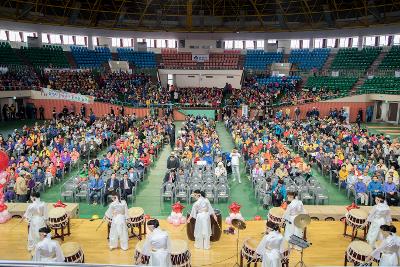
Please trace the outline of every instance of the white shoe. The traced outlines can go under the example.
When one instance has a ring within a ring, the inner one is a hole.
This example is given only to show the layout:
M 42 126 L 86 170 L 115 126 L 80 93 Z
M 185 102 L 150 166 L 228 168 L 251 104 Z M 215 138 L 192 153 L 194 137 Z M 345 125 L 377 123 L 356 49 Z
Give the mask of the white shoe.
M 241 181 L 239 179 L 239 184 L 241 184 Z
M 235 182 L 236 180 L 237 179 L 233 179 L 232 182 Z

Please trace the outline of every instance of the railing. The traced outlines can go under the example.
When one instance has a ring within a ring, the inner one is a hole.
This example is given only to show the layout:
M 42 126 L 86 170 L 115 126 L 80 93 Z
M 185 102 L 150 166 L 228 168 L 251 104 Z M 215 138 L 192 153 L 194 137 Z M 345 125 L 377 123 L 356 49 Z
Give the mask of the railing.
M 96 267 L 127 267 L 140 266 L 144 266 L 142 265 L 126 265 L 106 264 L 93 264 L 73 263 L 59 263 L 43 262 L 39 262 L 19 261 L 13 261 L 1 260 L 0 262 L 0 266 L 8 266 L 6 267 L 14 266 L 35 267 L 40 267 L 55 266 L 59 267 L 64 266 L 66 267 L 71 266 L 77 266 Z M 150 265 L 145 265 L 148 266 Z

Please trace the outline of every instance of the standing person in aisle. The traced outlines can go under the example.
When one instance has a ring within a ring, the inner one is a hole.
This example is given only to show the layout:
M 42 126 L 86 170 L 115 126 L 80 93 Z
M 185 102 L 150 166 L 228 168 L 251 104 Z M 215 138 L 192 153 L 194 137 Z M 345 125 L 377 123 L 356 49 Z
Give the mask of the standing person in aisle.
M 240 163 L 239 158 L 240 160 L 241 155 L 239 154 L 237 149 L 235 148 L 234 148 L 231 153 L 231 162 L 232 170 L 233 182 L 235 182 L 237 178 L 240 185 L 241 184 L 240 171 L 239 167 Z

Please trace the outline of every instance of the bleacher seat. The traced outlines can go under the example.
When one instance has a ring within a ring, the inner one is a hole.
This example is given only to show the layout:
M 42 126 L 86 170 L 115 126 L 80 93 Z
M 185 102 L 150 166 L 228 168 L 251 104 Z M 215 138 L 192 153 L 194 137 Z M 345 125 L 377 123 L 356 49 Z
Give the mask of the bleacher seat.
M 135 50 L 131 48 L 118 48 L 117 50 L 119 59 L 125 61 L 127 61 L 132 64 L 139 68 L 155 68 L 156 66 L 156 61 L 154 52 L 137 51 L 133 51 Z
M 367 47 L 360 50 L 357 48 L 341 48 L 338 52 L 333 61 L 331 67 L 334 70 L 341 70 L 345 69 L 350 70 L 366 70 L 370 66 L 380 53 L 382 49 L 381 47 Z
M 9 65 L 20 65 L 21 63 L 21 61 L 17 56 L 12 48 L 8 42 L 0 42 L 0 64 L 8 66 Z
M 67 59 L 65 54 L 61 46 L 53 45 L 45 45 L 41 48 L 33 47 L 21 47 L 21 51 L 24 56 L 29 60 L 34 67 L 41 67 L 62 68 L 69 68 L 70 66 Z
M 297 49 L 291 50 L 290 56 L 288 61 L 291 63 L 297 64 L 298 68 L 303 71 L 307 71 L 312 69 L 316 69 L 320 70 L 323 66 L 330 52 L 330 49 L 324 48 L 317 48 L 310 51 L 309 49 Z
M 353 77 L 344 77 L 322 76 L 316 76 L 314 77 L 309 77 L 305 86 L 305 88 L 310 88 L 308 89 L 315 88 L 319 89 L 322 88 L 326 88 L 330 90 L 336 90 L 340 93 L 346 93 L 350 91 L 355 83 L 357 82 L 357 78 Z
M 257 77 L 256 79 L 258 84 L 261 85 L 266 85 L 278 83 L 280 86 L 280 84 L 289 82 L 290 84 L 292 81 L 296 81 L 301 80 L 301 77 L 299 76 L 290 76 L 286 77 L 273 76 L 269 77 Z
M 248 50 L 246 56 L 244 68 L 246 69 L 265 70 L 267 66 L 273 63 L 281 62 L 282 60 L 283 54 L 280 52 L 268 52 L 261 50 Z
M 388 70 L 396 70 L 400 69 L 400 46 L 392 46 L 392 47 L 388 53 L 386 55 L 379 66 L 379 69 Z
M 86 47 L 80 46 L 71 46 L 71 52 L 79 68 L 99 68 L 103 65 L 102 64 L 107 62 L 112 59 L 111 50 L 107 47 L 96 47 L 95 50 L 90 50 Z
M 375 78 L 365 80 L 365 81 L 361 88 L 365 93 L 378 93 L 383 94 L 381 93 L 392 94 L 400 94 L 400 78 L 396 77 L 373 77 Z

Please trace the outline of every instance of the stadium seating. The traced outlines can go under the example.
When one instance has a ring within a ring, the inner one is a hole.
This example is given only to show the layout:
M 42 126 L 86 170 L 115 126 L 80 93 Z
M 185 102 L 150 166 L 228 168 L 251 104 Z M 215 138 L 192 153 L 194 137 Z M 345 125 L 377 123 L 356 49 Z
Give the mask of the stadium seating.
M 20 65 L 21 63 L 21 61 L 17 56 L 14 51 L 11 47 L 9 43 L 5 42 L 0 42 L 0 64 L 3 65 Z
M 318 89 L 323 87 L 332 90 L 338 90 L 338 92 L 346 93 L 352 89 L 353 85 L 357 82 L 357 78 L 351 77 L 342 77 L 322 76 L 317 76 L 313 77 L 309 77 L 305 86 L 305 88 L 316 88 Z
M 267 85 L 271 84 L 278 83 L 279 85 L 283 83 L 295 81 L 301 80 L 301 77 L 299 76 L 292 76 L 284 77 L 272 76 L 270 77 L 257 77 L 256 79 L 259 85 Z
M 79 68 L 99 68 L 101 67 L 103 63 L 107 62 L 112 59 L 112 56 L 109 48 L 107 47 L 96 47 L 95 50 L 90 50 L 86 47 L 80 46 L 71 46 L 71 52 Z
M 392 47 L 388 53 L 386 55 L 379 66 L 379 69 L 395 70 L 400 69 L 400 46 L 392 46 Z
M 375 77 L 371 79 L 367 79 L 364 83 L 361 88 L 364 93 L 378 93 L 383 94 L 381 93 L 394 94 L 400 94 L 400 78 L 394 77 Z
M 130 48 L 118 48 L 117 50 L 119 59 L 122 60 L 127 61 L 132 64 L 139 68 L 155 68 L 156 66 L 155 54 L 152 52 L 146 52 L 134 51 L 134 49 Z
M 194 67 L 198 64 L 192 60 L 192 54 L 189 52 L 179 52 L 175 49 L 170 49 L 166 48 L 168 49 L 163 49 L 161 50 L 162 60 L 162 64 L 164 67 L 171 68 L 187 68 Z
M 232 51 L 226 51 L 223 53 L 210 53 L 209 58 L 209 60 L 204 62 L 204 67 L 214 69 L 212 68 L 225 69 L 236 69 L 238 66 L 240 51 L 234 50 Z
M 292 63 L 297 64 L 298 68 L 303 71 L 307 71 L 312 69 L 316 69 L 320 70 L 323 66 L 330 52 L 330 49 L 320 48 L 318 48 L 311 51 L 308 49 L 297 49 L 291 50 L 291 53 L 289 58 L 289 62 Z
M 268 52 L 261 50 L 248 50 L 247 53 L 245 63 L 245 69 L 251 69 L 262 70 L 266 69 L 266 66 L 276 62 L 281 62 L 282 60 L 283 54 L 280 52 Z
M 373 62 L 380 53 L 382 48 L 378 47 L 367 47 L 360 50 L 357 48 L 340 48 L 332 63 L 331 68 L 335 70 L 345 69 L 350 70 L 366 70 Z
M 31 47 L 21 47 L 21 52 L 31 63 L 36 68 L 40 67 L 63 68 L 69 68 L 70 66 L 63 50 L 61 46 L 51 45 L 45 45 L 41 48 Z

